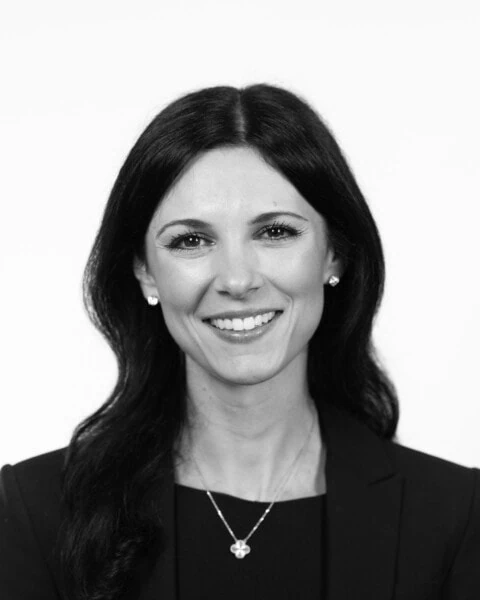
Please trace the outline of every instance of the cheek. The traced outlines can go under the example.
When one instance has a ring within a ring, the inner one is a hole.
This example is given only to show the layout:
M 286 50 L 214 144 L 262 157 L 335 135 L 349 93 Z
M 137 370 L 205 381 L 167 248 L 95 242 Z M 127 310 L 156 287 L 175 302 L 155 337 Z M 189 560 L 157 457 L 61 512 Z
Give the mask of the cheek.
M 168 266 L 163 266 L 154 272 L 160 304 L 165 324 L 170 334 L 182 351 L 187 352 L 190 344 L 190 337 L 188 333 L 188 328 L 185 320 L 185 316 L 192 312 L 197 302 L 195 293 L 194 292 L 195 286 L 179 273 L 178 269 L 173 269 Z
M 292 297 L 299 299 L 303 298 L 312 300 L 316 298 L 323 303 L 323 290 L 324 268 L 323 262 L 317 248 L 308 248 L 292 256 L 286 257 L 285 260 L 277 261 L 276 266 L 277 277 L 278 281 L 282 281 L 284 286 L 288 288 Z
M 279 273 L 279 281 L 282 281 L 284 290 L 293 300 L 295 312 L 299 318 L 298 330 L 302 332 L 301 335 L 312 335 L 318 326 L 323 312 L 324 296 L 324 264 L 317 248 L 311 248 L 296 255 L 295 260 L 285 261 L 283 270 Z
M 188 268 L 188 265 L 179 265 L 169 261 L 165 261 L 161 263 L 158 260 L 153 272 L 157 288 L 159 299 L 166 323 L 169 329 L 174 326 L 177 328 L 179 324 L 179 317 L 193 313 L 197 307 L 203 296 L 205 287 L 205 279 L 202 275 L 201 271 L 197 269 Z
M 196 287 L 193 283 L 191 279 L 183 275 L 182 271 L 177 268 L 173 268 L 167 264 L 157 268 L 154 275 L 157 286 L 159 298 L 162 305 L 177 309 L 181 312 L 189 307 L 192 301 Z

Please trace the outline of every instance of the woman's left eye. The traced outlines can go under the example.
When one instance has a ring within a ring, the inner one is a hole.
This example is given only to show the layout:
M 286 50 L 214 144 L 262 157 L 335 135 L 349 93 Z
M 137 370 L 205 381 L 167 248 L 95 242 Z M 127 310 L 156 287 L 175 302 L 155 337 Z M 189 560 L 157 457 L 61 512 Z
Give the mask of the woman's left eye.
M 289 225 L 282 223 L 273 223 L 273 224 L 266 226 L 259 232 L 259 236 L 260 236 L 273 241 L 278 240 L 288 239 L 299 236 L 302 233 L 299 230 Z

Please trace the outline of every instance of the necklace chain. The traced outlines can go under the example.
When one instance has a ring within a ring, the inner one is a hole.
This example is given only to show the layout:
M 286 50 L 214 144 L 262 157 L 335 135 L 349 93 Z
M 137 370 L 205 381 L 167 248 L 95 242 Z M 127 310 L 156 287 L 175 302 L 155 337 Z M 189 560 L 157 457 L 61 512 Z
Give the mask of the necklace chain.
M 192 455 L 194 465 L 197 470 L 207 495 L 214 507 L 216 511 L 235 543 L 230 546 L 230 551 L 239 559 L 244 558 L 251 550 L 250 546 L 246 544 L 249 539 L 255 532 L 268 514 L 295 471 L 300 458 L 308 444 L 314 428 L 315 418 L 313 418 L 309 433 L 304 443 L 297 454 L 290 468 L 284 475 L 274 495 L 273 499 L 262 515 L 245 538 L 241 539 L 237 538 L 234 533 L 208 488 L 200 468 L 194 456 Z

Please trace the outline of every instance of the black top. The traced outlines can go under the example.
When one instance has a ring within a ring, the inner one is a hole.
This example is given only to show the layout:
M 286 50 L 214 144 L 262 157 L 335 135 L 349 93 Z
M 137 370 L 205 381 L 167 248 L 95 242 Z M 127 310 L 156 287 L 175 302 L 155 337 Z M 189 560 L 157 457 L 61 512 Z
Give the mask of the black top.
M 318 600 L 322 597 L 321 590 L 322 525 L 324 506 L 323 496 L 276 502 L 265 519 L 247 542 L 251 550 L 243 559 L 238 558 L 229 550 L 234 541 L 216 511 L 205 491 L 175 484 L 177 569 L 177 600 L 227 599 L 231 600 L 262 599 L 273 598 L 280 600 L 297 598 Z M 238 540 L 245 538 L 268 507 L 268 502 L 249 501 L 225 494 L 216 492 L 212 495 Z

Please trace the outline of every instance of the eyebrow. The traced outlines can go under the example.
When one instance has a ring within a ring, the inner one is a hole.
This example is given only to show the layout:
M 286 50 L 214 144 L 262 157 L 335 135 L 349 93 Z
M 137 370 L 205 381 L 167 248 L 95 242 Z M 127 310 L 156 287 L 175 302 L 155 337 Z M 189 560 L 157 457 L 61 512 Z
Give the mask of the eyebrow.
M 207 222 L 197 219 L 188 218 L 188 219 L 173 220 L 163 225 L 155 235 L 156 240 L 167 228 L 177 225 L 187 226 L 193 228 L 201 228 L 210 227 L 211 225 Z M 265 222 L 271 219 L 287 216 L 290 216 L 304 221 L 308 221 L 308 219 L 296 213 L 289 211 L 274 211 L 272 212 L 262 213 L 250 221 L 248 225 L 253 225 Z

